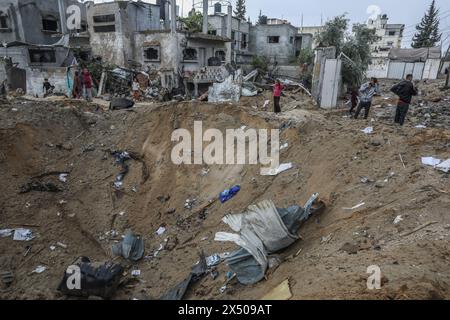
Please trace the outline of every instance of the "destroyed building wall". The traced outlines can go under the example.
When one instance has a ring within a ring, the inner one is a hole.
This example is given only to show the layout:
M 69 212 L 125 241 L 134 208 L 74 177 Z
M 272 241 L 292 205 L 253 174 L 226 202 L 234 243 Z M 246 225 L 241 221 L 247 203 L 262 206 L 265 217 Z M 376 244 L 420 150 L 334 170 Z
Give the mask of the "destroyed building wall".
M 13 42 L 15 41 L 43 45 L 50 45 L 56 43 L 60 38 L 62 30 L 60 15 L 59 10 L 58 0 L 48 0 L 44 1 L 32 0 L 2 0 L 0 3 L 0 14 L 7 16 L 3 21 L 6 21 L 7 28 L 0 28 L 0 42 Z M 66 0 L 66 5 L 79 5 L 81 12 L 82 26 L 86 26 L 86 10 L 83 4 L 75 0 Z
M 389 61 L 389 59 L 380 57 L 382 58 L 372 58 L 371 64 L 369 64 L 366 74 L 367 77 L 386 78 L 388 77 Z
M 28 95 L 43 97 L 44 93 L 43 86 L 44 78 L 48 79 L 51 85 L 55 86 L 54 93 L 58 93 L 68 95 L 70 90 L 69 89 L 69 83 L 68 68 L 62 67 L 59 68 L 55 67 L 51 67 L 47 68 L 28 68 L 26 71 L 26 85 L 27 89 L 26 91 Z
M 291 60 L 295 57 L 296 51 L 296 37 L 298 33 L 298 29 L 289 24 L 275 24 L 273 25 L 262 25 L 252 26 L 250 32 L 250 50 L 256 54 L 262 56 L 269 58 L 273 62 L 277 62 L 280 64 L 289 64 Z
M 233 16 L 232 23 L 232 46 L 233 50 L 247 52 L 249 51 L 250 29 L 251 24 L 245 20 L 241 20 Z M 210 33 L 217 36 L 227 37 L 227 30 L 228 28 L 227 23 L 228 19 L 226 14 L 216 14 L 209 16 L 208 21 L 211 27 Z
M 160 17 L 160 7 L 156 5 L 140 2 L 138 3 L 121 1 L 115 2 L 96 4 L 90 3 L 87 8 L 87 17 L 91 39 L 92 55 L 99 56 L 111 63 L 122 66 L 129 66 L 140 47 L 135 48 L 134 35 L 137 32 L 161 30 Z

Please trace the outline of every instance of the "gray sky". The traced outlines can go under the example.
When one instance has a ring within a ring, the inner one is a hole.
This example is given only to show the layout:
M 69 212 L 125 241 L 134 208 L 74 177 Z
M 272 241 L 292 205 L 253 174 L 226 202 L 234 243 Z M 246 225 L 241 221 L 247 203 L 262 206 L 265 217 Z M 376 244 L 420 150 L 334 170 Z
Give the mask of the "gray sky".
M 406 24 L 405 33 L 405 39 L 403 45 L 408 46 L 415 30 L 414 26 L 419 22 L 432 0 L 342 0 L 338 1 L 334 0 L 246 0 L 247 8 L 247 14 L 253 22 L 256 21 L 260 11 L 265 15 L 271 18 L 281 18 L 289 20 L 293 25 L 300 26 L 302 13 L 304 26 L 313 25 L 320 25 L 322 16 L 324 22 L 328 19 L 346 12 L 352 23 L 367 21 L 371 14 L 367 12 L 369 6 L 377 6 L 384 13 L 388 14 L 390 23 Z M 441 25 L 441 30 L 443 34 L 444 46 L 450 45 L 450 0 L 436 0 L 437 5 L 440 9 Z M 183 8 L 183 13 L 186 14 L 192 7 L 193 0 L 178 0 L 178 4 Z M 157 0 L 145 0 L 146 2 L 155 3 Z M 210 4 L 214 4 L 215 0 L 209 0 Z M 236 0 L 229 0 L 234 4 Z M 101 2 L 104 0 L 98 0 L 95 2 Z M 202 0 L 194 0 L 196 3 Z

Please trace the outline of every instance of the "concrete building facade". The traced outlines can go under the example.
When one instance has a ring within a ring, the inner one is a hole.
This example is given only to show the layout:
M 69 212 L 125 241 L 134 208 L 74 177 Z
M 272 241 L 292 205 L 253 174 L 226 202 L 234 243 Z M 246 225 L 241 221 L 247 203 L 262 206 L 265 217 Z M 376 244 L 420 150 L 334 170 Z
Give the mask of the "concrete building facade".
M 372 63 L 370 64 L 367 72 L 367 76 L 381 78 L 387 77 L 387 75 L 389 64 L 389 54 L 392 49 L 397 49 L 401 47 L 405 25 L 403 24 L 388 24 L 389 17 L 384 13 L 383 15 L 378 15 L 375 20 L 369 19 L 366 26 L 370 29 L 374 29 L 379 40 L 371 46 Z
M 61 17 L 59 7 L 60 2 L 66 8 L 71 5 L 75 5 L 79 6 L 81 13 L 81 26 L 80 30 L 74 30 L 73 33 L 81 32 L 86 30 L 87 24 L 85 5 L 75 0 L 48 0 L 44 1 L 30 0 L 2 0 L 0 3 L 0 40 L 2 43 L 19 42 L 43 45 L 51 45 L 57 43 L 66 27 L 66 16 Z
M 264 56 L 268 58 L 273 62 L 278 62 L 278 64 L 289 64 L 296 56 L 299 49 L 298 42 L 298 29 L 290 24 L 259 24 L 261 25 L 252 26 L 250 33 L 250 51 L 260 56 Z

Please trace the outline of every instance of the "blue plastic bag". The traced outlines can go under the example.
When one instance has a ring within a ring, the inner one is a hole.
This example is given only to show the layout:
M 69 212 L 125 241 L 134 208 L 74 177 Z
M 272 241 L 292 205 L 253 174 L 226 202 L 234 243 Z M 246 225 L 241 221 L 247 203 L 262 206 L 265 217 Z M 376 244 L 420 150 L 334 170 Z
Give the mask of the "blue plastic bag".
M 239 185 L 235 185 L 237 186 L 234 186 L 230 189 L 224 190 L 219 196 L 221 203 L 223 203 L 229 200 L 235 196 L 240 190 L 241 189 Z

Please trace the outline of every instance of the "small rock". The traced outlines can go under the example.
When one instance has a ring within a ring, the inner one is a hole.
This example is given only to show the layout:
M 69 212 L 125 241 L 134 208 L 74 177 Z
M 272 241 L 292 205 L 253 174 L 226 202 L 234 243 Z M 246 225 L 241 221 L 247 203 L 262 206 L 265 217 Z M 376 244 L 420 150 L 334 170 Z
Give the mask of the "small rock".
M 359 247 L 354 244 L 349 243 L 345 243 L 340 249 L 340 250 L 348 253 L 349 254 L 357 254 Z

